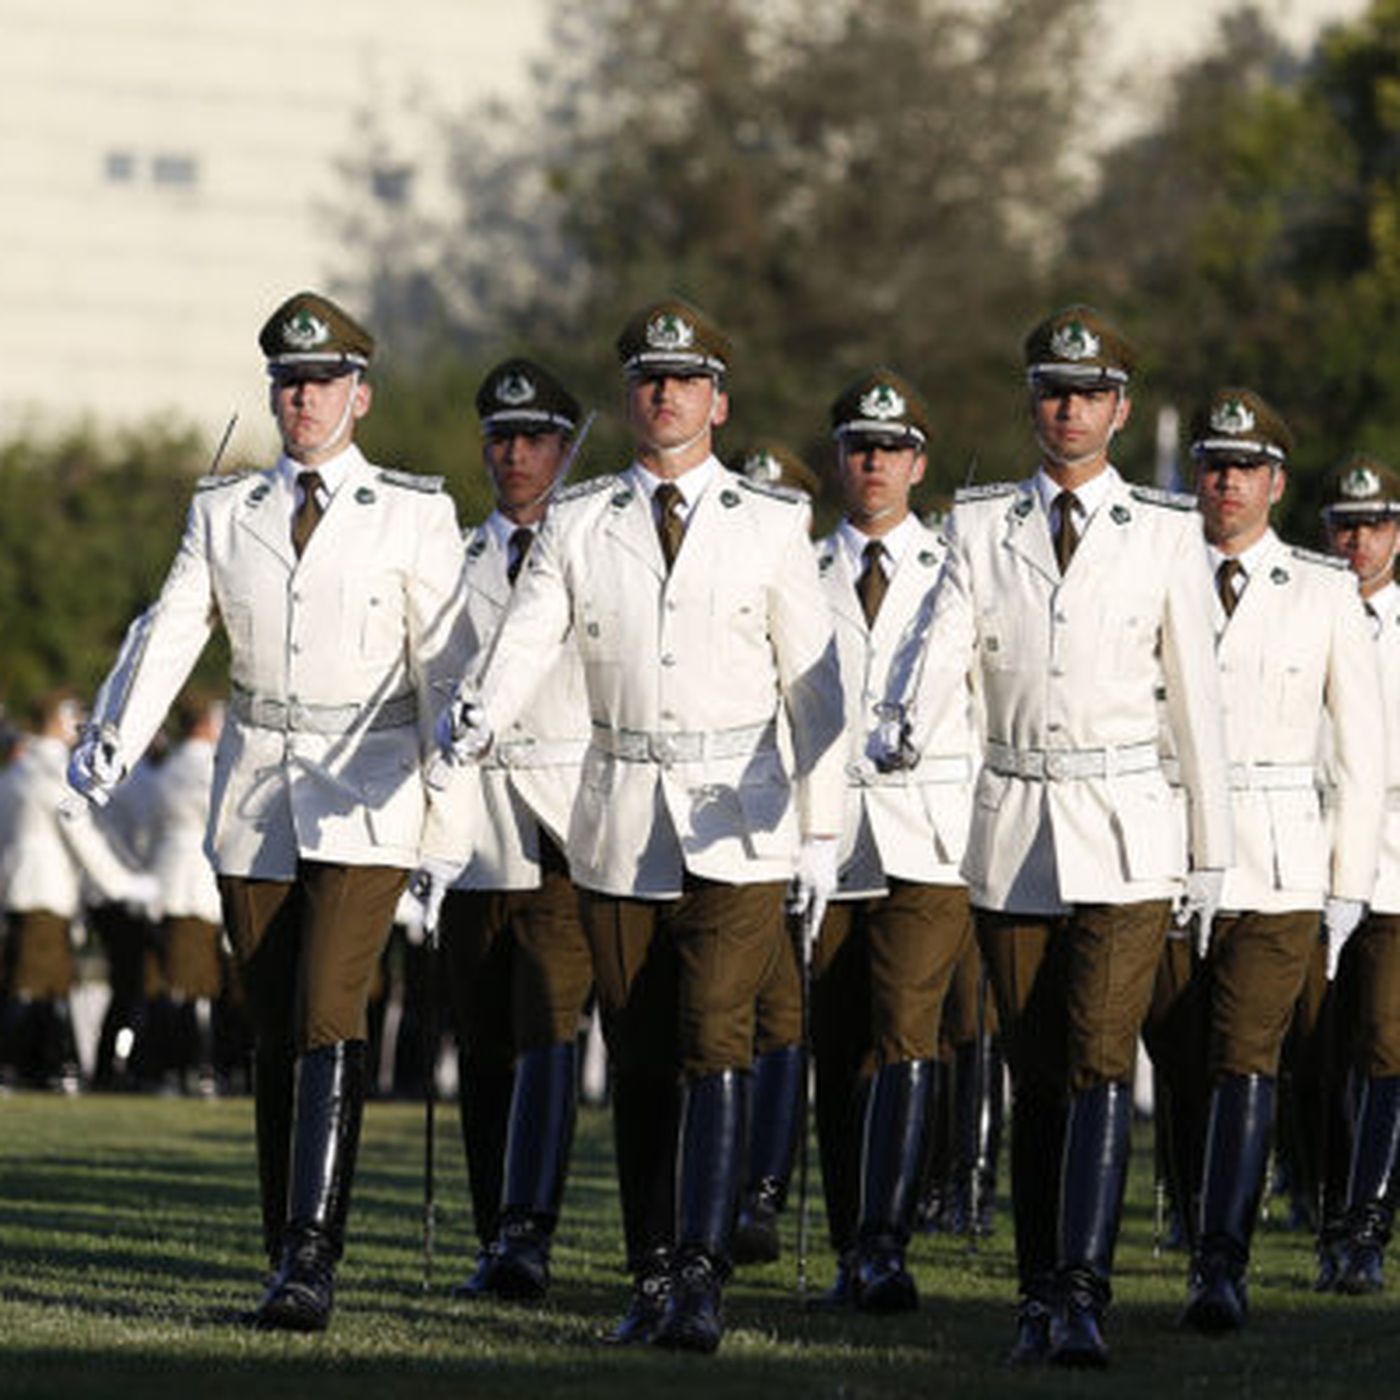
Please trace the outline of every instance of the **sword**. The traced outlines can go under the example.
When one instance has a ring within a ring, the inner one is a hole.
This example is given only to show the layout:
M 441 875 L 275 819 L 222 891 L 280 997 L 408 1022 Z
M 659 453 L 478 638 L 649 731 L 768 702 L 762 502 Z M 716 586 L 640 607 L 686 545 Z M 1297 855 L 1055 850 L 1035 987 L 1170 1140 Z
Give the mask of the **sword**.
M 435 1241 L 436 1213 L 435 1170 L 435 1114 L 437 1095 L 436 1069 L 438 1044 L 440 1035 L 438 985 L 439 978 L 440 914 L 435 914 L 431 923 L 424 924 L 423 999 L 424 1083 L 424 1137 L 422 1239 L 423 1257 L 422 1289 L 425 1293 L 430 1289 Z
M 230 417 L 213 456 L 206 474 L 211 475 L 218 474 L 223 456 L 234 431 L 239 416 L 236 409 Z
M 803 1050 L 803 1068 L 799 1114 L 798 1200 L 796 1253 L 796 1286 L 799 1302 L 805 1301 L 808 1285 L 808 1259 L 810 1228 L 809 1145 L 810 1084 L 812 1068 L 811 1021 L 811 952 L 818 931 L 819 901 L 813 899 L 808 902 L 800 917 L 798 933 L 801 970 L 801 1034 Z

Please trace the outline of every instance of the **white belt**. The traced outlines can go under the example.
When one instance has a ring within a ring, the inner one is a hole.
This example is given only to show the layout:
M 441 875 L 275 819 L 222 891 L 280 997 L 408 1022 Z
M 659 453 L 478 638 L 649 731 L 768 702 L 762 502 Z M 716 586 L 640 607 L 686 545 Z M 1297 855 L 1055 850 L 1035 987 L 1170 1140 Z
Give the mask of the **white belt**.
M 966 755 L 922 756 L 914 767 L 881 771 L 867 758 L 846 765 L 846 775 L 849 785 L 861 787 L 918 787 L 926 785 L 969 783 L 973 775 L 972 759 Z
M 1020 749 L 990 740 L 986 748 L 986 767 L 1001 775 L 1032 780 L 1053 781 L 1099 778 L 1150 771 L 1160 767 L 1160 759 L 1156 741 L 1090 749 L 1069 750 L 1049 749 Z
M 666 768 L 673 764 L 748 757 L 762 750 L 776 748 L 775 722 L 770 719 L 760 723 L 714 731 L 683 731 L 657 732 L 615 728 L 597 720 L 593 722 L 592 747 L 604 753 L 626 762 L 655 762 Z
M 1251 790 L 1312 789 L 1317 786 L 1316 770 L 1312 764 L 1230 763 L 1227 767 L 1227 784 L 1231 791 Z
M 414 693 L 406 692 L 370 706 L 354 704 L 332 705 L 287 701 L 254 695 L 236 686 L 231 695 L 230 708 L 236 719 L 249 726 L 286 733 L 295 732 L 329 735 L 339 735 L 358 729 L 368 732 L 402 727 L 414 724 L 417 718 L 417 699 Z
M 495 743 L 483 763 L 483 768 L 518 769 L 577 766 L 581 764 L 588 747 L 587 740 L 538 740 L 531 737 Z

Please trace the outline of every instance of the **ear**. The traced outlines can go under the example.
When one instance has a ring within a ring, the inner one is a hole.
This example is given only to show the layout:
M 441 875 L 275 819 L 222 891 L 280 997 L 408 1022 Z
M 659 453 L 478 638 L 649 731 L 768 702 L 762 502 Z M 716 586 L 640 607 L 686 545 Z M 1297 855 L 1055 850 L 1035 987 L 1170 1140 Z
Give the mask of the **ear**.
M 1131 415 L 1132 401 L 1125 391 L 1120 398 L 1114 421 L 1114 431 L 1121 431 L 1128 421 Z
M 360 380 L 355 387 L 352 404 L 352 415 L 357 420 L 365 416 L 369 410 L 372 402 L 373 394 L 372 386 L 364 380 Z
M 727 392 L 715 386 L 710 419 L 712 428 L 722 426 L 729 418 L 729 398 Z
M 924 477 L 926 470 L 926 454 L 921 451 L 916 454 L 911 468 L 910 479 L 911 486 L 920 482 Z
M 1282 497 L 1286 484 L 1286 473 L 1283 467 L 1271 468 L 1271 481 L 1269 498 L 1270 504 L 1276 504 Z

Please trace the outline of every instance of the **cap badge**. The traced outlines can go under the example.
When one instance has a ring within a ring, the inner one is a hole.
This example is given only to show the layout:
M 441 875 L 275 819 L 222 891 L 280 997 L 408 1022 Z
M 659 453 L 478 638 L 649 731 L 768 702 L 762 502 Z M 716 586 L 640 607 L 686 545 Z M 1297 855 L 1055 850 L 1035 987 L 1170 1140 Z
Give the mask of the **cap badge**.
M 645 337 L 647 345 L 652 349 L 667 350 L 678 350 L 689 349 L 694 341 L 694 329 L 684 318 L 673 312 L 662 312 L 653 317 L 646 326 Z
M 743 474 L 752 480 L 773 483 L 779 482 L 781 476 L 781 466 L 773 455 L 767 451 L 759 451 L 747 458 L 743 467 Z
M 1256 425 L 1256 416 L 1247 404 L 1238 399 L 1225 399 L 1211 408 L 1210 425 L 1213 431 L 1235 435 L 1241 435 L 1253 431 Z
M 866 417 L 884 421 L 898 419 L 904 416 L 906 409 L 906 402 L 903 396 L 892 386 L 880 384 L 867 391 L 860 399 L 858 405 L 859 412 Z
M 1071 320 L 1056 329 L 1050 339 L 1050 352 L 1060 359 L 1075 362 L 1093 359 L 1100 354 L 1101 344 L 1099 338 L 1079 320 Z
M 530 402 L 536 397 L 536 388 L 530 378 L 521 371 L 513 371 L 501 376 L 495 387 L 495 396 L 500 402 L 508 407 L 517 407 Z
M 305 351 L 326 343 L 330 338 L 330 328 L 324 321 L 303 308 L 283 323 L 282 333 L 285 343 L 294 350 Z
M 1344 475 L 1339 484 L 1339 490 L 1342 495 L 1351 499 L 1368 499 L 1379 495 L 1381 491 L 1380 481 L 1376 473 L 1368 467 L 1358 466 L 1353 468 Z

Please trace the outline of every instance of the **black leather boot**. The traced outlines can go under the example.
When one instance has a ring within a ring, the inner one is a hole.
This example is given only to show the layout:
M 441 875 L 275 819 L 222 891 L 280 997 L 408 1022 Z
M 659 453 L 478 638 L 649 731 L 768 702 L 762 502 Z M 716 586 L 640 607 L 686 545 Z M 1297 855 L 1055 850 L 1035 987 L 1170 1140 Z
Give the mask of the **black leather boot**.
M 802 1080 L 806 1070 L 806 1054 L 800 1045 L 771 1051 L 756 1058 L 752 1080 L 752 1117 L 749 1139 L 747 1179 L 731 1244 L 731 1255 L 736 1266 L 778 1260 L 781 1250 L 776 1219 L 785 1202 L 799 1133 L 804 1125 L 799 1122 L 804 1101 Z
M 955 1199 L 957 1171 L 955 1145 L 956 1140 L 959 1082 L 957 1078 L 958 1046 L 952 1062 L 944 1060 L 931 1060 L 932 1086 L 926 1101 L 925 1149 L 913 1227 L 923 1233 L 936 1233 L 951 1229 L 957 1206 Z
M 1357 1123 L 1355 1146 L 1347 1194 L 1346 1229 L 1343 1263 L 1337 1285 L 1339 1292 L 1356 1295 L 1378 1292 L 1383 1288 L 1383 1254 L 1392 1230 L 1397 1157 L 1400 1153 L 1400 1077 L 1368 1078 Z
M 673 1075 L 650 1075 L 617 1068 L 613 1075 L 612 1098 L 615 1153 L 628 1265 L 634 1280 L 626 1314 L 604 1340 L 617 1346 L 651 1342 L 659 1326 L 670 1294 L 676 1214 L 675 1187 L 681 1103 L 680 1085 Z
M 1004 1110 L 1003 1064 L 998 1041 L 990 1036 L 956 1047 L 953 1074 L 952 1162 L 945 1227 L 952 1233 L 989 1236 L 994 1224 L 996 1179 Z
M 884 1313 L 911 1311 L 919 1304 L 916 1285 L 905 1265 L 905 1252 L 911 1231 L 925 1149 L 929 1094 L 934 1080 L 931 1060 L 885 1065 L 876 1073 L 866 1117 L 861 1182 L 861 1206 L 857 1251 L 857 1307 L 862 1311 Z
M 1013 1215 L 1020 1294 L 1015 1339 L 1006 1360 L 1013 1366 L 1034 1366 L 1047 1360 L 1051 1347 L 1050 1326 L 1057 1299 L 1056 1273 L 1058 1212 L 1066 1114 L 1062 1096 L 1041 1082 L 1026 1080 L 1013 1086 L 1011 1142 L 1010 1147 Z
M 726 1070 L 699 1078 L 687 1085 L 680 1147 L 678 1242 L 670 1297 L 654 1344 L 669 1349 L 711 1353 L 718 1348 L 722 1335 L 721 1290 L 729 1271 L 729 1242 L 737 1206 L 739 1179 L 744 1156 L 744 1136 L 748 1120 L 749 1072 Z
M 1127 1171 L 1133 1103 L 1131 1085 L 1110 1082 L 1093 1086 L 1072 1097 L 1068 1111 L 1061 1178 L 1058 1263 L 1060 1309 L 1051 1325 L 1050 1363 L 1073 1367 L 1104 1367 L 1109 1360 L 1102 1333 L 1103 1316 L 1111 1296 L 1111 1275 Z
M 1239 1329 L 1247 1316 L 1246 1271 L 1268 1156 L 1275 1104 L 1275 1080 L 1261 1075 L 1225 1075 L 1217 1083 L 1211 1099 L 1206 1137 L 1197 1248 L 1193 1260 L 1183 1325 L 1214 1335 Z
M 469 1299 L 488 1293 L 495 1244 L 500 1222 L 499 1214 L 504 1175 L 504 1157 L 513 1085 L 513 1070 L 497 1063 L 482 1063 L 474 1056 L 459 1054 L 459 1115 L 474 1225 L 480 1243 L 473 1272 L 451 1290 L 453 1297 Z
M 505 1181 L 500 1228 L 484 1283 L 485 1291 L 499 1298 L 532 1302 L 543 1297 L 548 1289 L 550 1247 L 560 1208 L 574 1128 L 577 1068 L 575 1043 L 571 1041 L 528 1051 L 517 1058 L 505 1160 Z
M 820 1164 L 830 1244 L 838 1259 L 837 1275 L 831 1288 L 811 1299 L 808 1306 L 814 1309 L 841 1309 L 855 1305 L 856 1239 L 860 1205 L 860 1164 L 866 1111 L 873 1079 L 843 1072 L 818 1059 L 816 1063 L 816 1118 Z
M 317 1048 L 297 1060 L 290 1189 L 281 1263 L 254 1317 L 260 1328 L 307 1332 L 325 1330 L 332 1310 L 335 1267 L 342 1253 L 368 1073 L 367 1045 L 359 1040 Z
M 275 1271 L 282 1254 L 283 1234 L 287 1217 L 294 1091 L 294 1060 L 291 1054 L 259 1049 L 254 1060 L 254 1107 L 264 1248 L 271 1270 Z

